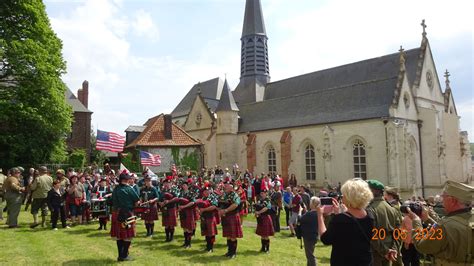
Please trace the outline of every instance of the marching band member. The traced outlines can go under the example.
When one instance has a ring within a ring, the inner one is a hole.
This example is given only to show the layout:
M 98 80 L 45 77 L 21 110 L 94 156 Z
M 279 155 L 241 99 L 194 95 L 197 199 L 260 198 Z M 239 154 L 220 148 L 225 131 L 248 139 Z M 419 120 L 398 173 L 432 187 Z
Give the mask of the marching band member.
M 223 236 L 227 238 L 228 251 L 224 256 L 231 258 L 236 258 L 237 242 L 237 238 L 242 238 L 243 234 L 241 224 L 241 220 L 239 215 L 240 207 L 240 198 L 238 194 L 234 191 L 234 188 L 230 180 L 226 180 L 224 187 L 224 192 L 219 199 L 219 216 L 223 217 L 221 218 L 223 230 Z
M 93 193 L 95 193 L 97 198 L 100 199 L 110 199 L 110 198 L 112 191 L 111 186 L 107 184 L 107 179 L 104 177 L 100 179 L 98 186 L 94 188 Z M 98 216 L 99 220 L 99 228 L 96 230 L 107 230 L 107 223 L 109 219 L 109 208 L 107 205 L 107 210 L 105 214 L 106 215 L 100 215 Z
M 181 247 L 190 248 L 191 246 L 191 240 L 194 231 L 196 227 L 196 222 L 195 218 L 194 209 L 195 200 L 197 196 L 193 191 L 188 189 L 188 184 L 191 185 L 192 183 L 192 178 L 188 178 L 187 183 L 182 183 L 182 188 L 180 202 L 180 206 L 178 207 L 180 218 L 180 222 L 184 232 L 184 243 Z
M 119 175 L 119 180 L 120 184 L 113 190 L 112 197 L 113 206 L 111 236 L 117 240 L 118 256 L 118 261 L 127 261 L 132 259 L 128 255 L 129 248 L 133 237 L 136 235 L 135 227 L 135 223 L 127 224 L 125 223 L 133 217 L 133 209 L 139 200 L 139 196 L 134 189 L 132 189 L 128 183 L 131 176 L 125 171 Z
M 209 183 L 205 184 L 202 192 L 203 196 L 202 199 L 196 201 L 196 205 L 198 206 L 200 213 L 201 219 L 201 235 L 206 237 L 206 251 L 211 253 L 213 250 L 213 246 L 215 241 L 215 237 L 218 233 L 217 228 L 217 221 L 216 216 L 218 217 L 217 209 L 218 203 L 218 195 L 212 192 Z
M 145 222 L 145 226 L 147 230 L 147 237 L 152 237 L 154 232 L 154 221 L 158 219 L 157 206 L 157 202 L 160 197 L 160 193 L 158 189 L 152 185 L 151 176 L 146 175 L 144 179 L 144 185 L 140 191 L 140 195 L 143 203 L 140 205 L 149 208 L 144 214 L 143 212 L 142 218 Z
M 161 195 L 161 199 L 160 206 L 162 209 L 162 224 L 165 228 L 166 238 L 166 242 L 169 242 L 173 240 L 175 227 L 176 227 L 177 223 L 176 205 L 179 199 L 179 189 L 171 184 L 172 176 L 168 176 L 164 181 L 163 188 L 163 192 Z
M 260 193 L 260 197 L 255 206 L 255 215 L 257 219 L 257 225 L 256 234 L 261 236 L 261 242 L 262 246 L 260 251 L 263 252 L 268 253 L 269 251 L 270 240 L 269 237 L 274 235 L 274 229 L 271 216 L 269 212 L 271 209 L 271 204 L 270 200 L 267 196 L 267 190 L 263 189 Z

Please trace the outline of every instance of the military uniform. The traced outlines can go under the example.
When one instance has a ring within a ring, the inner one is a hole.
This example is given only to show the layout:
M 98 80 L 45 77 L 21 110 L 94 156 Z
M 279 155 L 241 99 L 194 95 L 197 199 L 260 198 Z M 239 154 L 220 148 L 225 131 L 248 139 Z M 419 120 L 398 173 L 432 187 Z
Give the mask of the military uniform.
M 3 187 L 5 191 L 5 198 L 7 206 L 7 212 L 8 216 L 7 219 L 7 225 L 10 227 L 18 227 L 18 216 L 20 212 L 22 201 L 21 192 L 22 186 L 21 188 L 20 182 L 18 178 L 14 176 L 9 176 L 5 181 Z
M 32 202 L 31 213 L 34 218 L 34 224 L 31 226 L 33 227 L 37 225 L 37 215 L 39 210 L 41 209 L 42 222 L 41 223 L 44 227 L 45 220 L 48 213 L 47 200 L 48 192 L 52 189 L 53 178 L 46 174 L 44 174 L 37 177 L 33 181 L 30 186 L 32 193 Z
M 401 257 L 400 251 L 402 242 L 401 239 L 397 240 L 393 239 L 393 233 L 395 229 L 400 228 L 401 220 L 400 212 L 394 208 L 384 200 L 383 195 L 375 196 L 367 208 L 368 213 L 374 220 L 374 228 L 385 230 L 386 236 L 384 239 L 372 240 L 371 243 L 373 259 L 373 266 L 379 266 L 392 265 L 392 262 L 387 260 L 385 256 L 390 249 L 397 251 L 397 257 Z M 384 191 L 384 185 L 380 182 L 376 180 L 368 180 L 369 188 Z
M 434 264 L 442 266 L 449 265 L 473 265 L 474 243 L 473 237 L 474 227 L 473 213 L 471 208 L 463 208 L 447 214 L 437 223 L 430 228 L 435 232 L 432 239 L 414 234 L 412 236 L 414 245 L 419 252 L 433 255 L 435 259 Z M 471 202 L 474 192 L 474 188 L 470 186 L 452 181 L 447 181 L 444 189 L 444 193 L 463 202 Z M 413 217 L 413 229 L 418 231 L 422 230 L 422 224 L 419 217 Z

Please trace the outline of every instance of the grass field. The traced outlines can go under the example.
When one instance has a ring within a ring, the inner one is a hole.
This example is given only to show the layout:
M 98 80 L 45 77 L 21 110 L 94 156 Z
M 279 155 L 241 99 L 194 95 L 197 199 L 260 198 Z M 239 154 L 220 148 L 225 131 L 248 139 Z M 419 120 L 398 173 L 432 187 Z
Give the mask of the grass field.
M 260 265 L 305 265 L 306 261 L 304 253 L 304 249 L 300 249 L 300 241 L 295 238 L 289 238 L 289 230 L 283 230 L 271 239 L 270 254 L 265 254 L 258 252 L 260 248 L 260 238 L 254 233 L 256 229 L 251 226 L 256 220 L 250 216 L 245 219 L 244 238 L 239 240 L 237 258 L 231 260 L 223 256 L 227 251 L 226 242 L 221 236 L 217 236 L 214 253 L 204 253 L 205 242 L 198 228 L 192 243 L 192 248 L 186 250 L 180 247 L 183 242 L 182 230 L 177 228 L 174 241 L 170 243 L 165 243 L 164 229 L 161 225 L 161 221 L 157 221 L 154 238 L 145 238 L 146 230 L 141 220 L 137 223 L 138 234 L 132 243 L 130 254 L 135 260 L 131 262 L 125 262 L 121 264 L 138 265 Z M 29 213 L 22 211 L 19 218 L 21 228 L 13 229 L 7 229 L 3 222 L 0 228 L 0 240 L 2 244 L 0 251 L 0 265 L 99 265 L 116 264 L 117 255 L 115 242 L 109 237 L 109 231 L 97 231 L 98 224 L 95 220 L 88 225 L 81 225 L 68 229 L 61 229 L 54 231 L 49 228 L 42 228 L 30 229 L 28 225 L 32 222 L 32 217 Z M 330 252 L 331 248 L 318 243 L 315 252 L 319 265 L 329 265 Z M 222 228 L 219 226 L 219 234 Z

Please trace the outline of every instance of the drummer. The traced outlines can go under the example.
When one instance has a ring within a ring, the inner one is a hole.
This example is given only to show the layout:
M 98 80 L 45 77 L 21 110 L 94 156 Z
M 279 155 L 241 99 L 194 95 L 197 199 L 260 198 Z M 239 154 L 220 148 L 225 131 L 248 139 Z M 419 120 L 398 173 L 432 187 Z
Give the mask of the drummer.
M 149 209 L 143 213 L 142 218 L 144 220 L 147 231 L 147 237 L 152 237 L 154 232 L 154 221 L 158 219 L 157 206 L 157 202 L 160 197 L 160 193 L 158 188 L 154 187 L 152 183 L 151 176 L 146 175 L 144 179 L 144 186 L 140 190 L 140 197 L 143 203 L 140 205 Z
M 98 214 L 99 222 L 100 227 L 96 230 L 107 230 L 107 223 L 109 219 L 109 202 L 111 203 L 111 197 L 112 190 L 111 186 L 107 184 L 107 179 L 105 176 L 100 179 L 98 186 L 94 187 L 93 191 L 93 195 L 95 192 L 96 198 L 93 202 L 97 201 L 101 201 L 106 202 L 105 206 L 105 213 Z M 94 212 L 93 215 L 94 217 Z

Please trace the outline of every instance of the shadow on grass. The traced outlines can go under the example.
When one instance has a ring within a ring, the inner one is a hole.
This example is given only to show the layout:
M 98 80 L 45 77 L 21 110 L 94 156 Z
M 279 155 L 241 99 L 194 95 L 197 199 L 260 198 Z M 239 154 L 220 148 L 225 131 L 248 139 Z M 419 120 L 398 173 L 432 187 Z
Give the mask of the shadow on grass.
M 69 234 L 85 234 L 93 232 L 95 232 L 98 230 L 90 228 L 86 228 L 78 229 L 75 228 L 71 230 L 63 231 Z
M 62 265 L 66 266 L 77 265 L 106 265 L 115 264 L 116 262 L 115 260 L 108 258 L 106 259 L 78 259 L 67 261 L 62 263 Z

